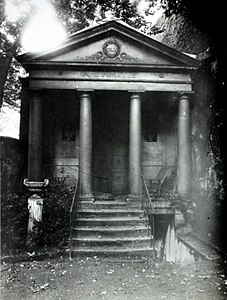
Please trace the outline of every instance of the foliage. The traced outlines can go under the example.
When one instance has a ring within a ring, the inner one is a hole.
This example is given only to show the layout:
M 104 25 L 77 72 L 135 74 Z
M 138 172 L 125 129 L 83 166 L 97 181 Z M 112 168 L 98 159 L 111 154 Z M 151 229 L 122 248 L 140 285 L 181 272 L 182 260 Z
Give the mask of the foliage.
M 187 198 L 183 197 L 178 193 L 176 189 L 177 177 L 177 172 L 176 168 L 174 168 L 169 177 L 166 178 L 163 184 L 159 190 L 159 184 L 155 185 L 156 184 L 152 184 L 152 189 L 150 189 L 152 202 L 159 198 L 164 199 L 169 202 L 171 207 L 175 210 L 179 211 L 183 214 L 185 222 L 186 221 L 187 222 L 193 209 L 193 203 L 191 198 Z
M 58 246 L 64 246 L 68 244 L 69 230 L 69 212 L 72 199 L 72 192 L 69 191 L 67 187 L 59 184 L 53 184 L 41 195 L 44 199 L 43 210 L 43 221 L 35 224 L 34 229 L 39 234 L 35 236 L 35 242 L 37 242 L 37 246 L 53 247 Z M 28 251 L 26 244 L 27 231 L 28 215 L 27 200 L 30 194 L 26 192 L 19 194 L 10 194 L 2 197 L 1 210 L 1 249 L 3 254 L 13 254 L 23 252 L 26 248 Z
M 26 243 L 27 225 L 28 216 L 27 203 L 27 196 L 26 192 L 25 194 L 14 194 L 2 195 L 1 204 L 1 248 L 2 254 L 14 254 L 21 251 L 25 248 Z
M 21 32 L 34 8 L 30 1 L 26 0 L 15 0 L 15 12 L 17 11 L 18 18 L 14 19 L 9 19 L 6 15 L 6 9 L 5 2 L 1 1 L 0 4 L 0 108 L 2 105 L 3 99 L 7 103 L 16 107 L 18 106 L 18 97 L 20 89 L 19 84 L 17 78 L 12 79 L 17 76 L 18 64 L 12 62 L 13 58 L 19 49 L 20 41 L 20 36 Z M 6 91 L 4 91 L 6 82 L 7 82 L 8 88 L 6 85 Z M 9 91 L 10 89 L 10 93 L 7 92 L 7 87 Z
M 20 102 L 21 84 L 19 78 L 21 76 L 25 76 L 25 71 L 17 61 L 18 60 L 13 59 L 10 65 L 8 72 L 7 78 L 4 89 L 4 103 L 9 105 L 9 106 L 13 107 L 17 110 L 19 110 L 20 106 Z
M 180 211 L 182 214 L 184 218 L 185 223 L 186 225 L 190 218 L 193 213 L 193 203 L 191 198 L 183 197 L 178 193 L 173 193 L 175 194 L 170 195 L 170 203 L 173 208 L 177 211 Z
M 52 184 L 43 194 L 42 196 L 44 200 L 43 203 L 43 217 L 42 221 L 36 224 L 38 228 L 37 245 L 40 246 L 50 247 L 61 246 L 65 246 L 68 244 L 69 230 L 69 212 L 72 200 L 73 195 L 71 191 L 65 186 L 60 184 Z
M 95 0 L 91 1 L 85 0 L 78 1 L 70 0 L 53 0 L 53 3 L 58 12 L 58 15 L 63 22 L 66 26 L 69 34 L 71 34 L 93 23 L 97 23 L 101 22 L 107 18 L 107 14 L 111 14 L 113 18 L 114 17 L 120 19 L 125 22 L 134 27 L 138 28 L 144 23 L 144 19 L 138 12 L 136 3 L 129 0 L 109 0 L 111 1 Z

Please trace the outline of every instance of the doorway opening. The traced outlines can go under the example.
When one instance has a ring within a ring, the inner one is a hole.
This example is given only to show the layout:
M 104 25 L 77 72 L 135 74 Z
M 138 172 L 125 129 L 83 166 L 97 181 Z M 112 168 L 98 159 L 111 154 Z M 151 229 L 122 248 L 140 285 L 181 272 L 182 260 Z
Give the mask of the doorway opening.
M 115 92 L 109 91 L 105 92 L 96 93 L 94 98 L 92 111 L 93 109 L 93 188 L 94 192 L 103 193 L 108 193 L 113 195 L 128 194 L 128 145 L 129 111 L 129 100 L 128 94 L 120 92 Z

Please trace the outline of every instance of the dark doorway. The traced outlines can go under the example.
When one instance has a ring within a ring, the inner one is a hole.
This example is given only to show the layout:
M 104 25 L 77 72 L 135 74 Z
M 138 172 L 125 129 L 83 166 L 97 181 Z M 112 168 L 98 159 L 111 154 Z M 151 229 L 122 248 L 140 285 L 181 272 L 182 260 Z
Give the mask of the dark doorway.
M 110 193 L 114 195 L 127 194 L 128 182 L 128 145 L 129 101 L 127 93 L 109 92 L 102 92 L 95 95 L 93 103 L 93 181 L 93 188 L 94 192 L 103 193 Z

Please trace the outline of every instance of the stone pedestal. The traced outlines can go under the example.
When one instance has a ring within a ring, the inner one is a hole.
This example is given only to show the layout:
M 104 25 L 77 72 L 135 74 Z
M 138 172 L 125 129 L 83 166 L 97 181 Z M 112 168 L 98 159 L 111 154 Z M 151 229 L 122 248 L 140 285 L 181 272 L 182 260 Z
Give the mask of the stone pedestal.
M 38 194 L 34 194 L 28 198 L 28 202 L 29 218 L 27 231 L 28 235 L 33 235 L 34 231 L 35 233 L 34 227 L 36 224 L 37 223 L 42 221 L 42 216 L 43 200 Z
M 27 231 L 27 246 L 32 249 L 35 245 L 39 237 L 39 230 L 38 226 L 39 224 L 42 220 L 42 216 L 43 200 L 40 196 L 39 193 L 49 184 L 49 180 L 47 179 L 46 179 L 42 182 L 30 181 L 26 178 L 25 180 L 24 178 L 24 184 L 28 189 L 31 193 L 31 195 L 28 199 L 28 205 L 29 215 Z

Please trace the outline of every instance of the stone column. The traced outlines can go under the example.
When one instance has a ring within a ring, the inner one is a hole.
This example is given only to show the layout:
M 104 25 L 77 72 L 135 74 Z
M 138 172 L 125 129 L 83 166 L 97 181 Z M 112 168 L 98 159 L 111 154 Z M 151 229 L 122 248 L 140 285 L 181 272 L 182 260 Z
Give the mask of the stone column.
M 139 94 L 131 94 L 130 105 L 129 128 L 129 197 L 136 198 L 141 194 L 141 98 Z
M 179 97 L 179 101 L 178 124 L 178 152 L 177 175 L 177 190 L 179 194 L 183 197 L 191 197 L 191 148 L 190 125 L 190 101 L 188 95 L 182 93 Z
M 41 181 L 42 177 L 42 100 L 39 94 L 32 94 L 30 98 L 29 113 L 29 128 L 28 151 L 28 169 L 27 173 L 29 180 L 36 181 Z
M 24 179 L 24 184 L 28 189 L 31 193 L 28 199 L 28 206 L 29 214 L 27 234 L 27 246 L 32 249 L 38 243 L 41 233 L 37 224 L 42 221 L 42 215 L 43 199 L 39 195 L 43 188 L 47 186 L 49 182 L 46 178 L 43 182 L 42 179 L 42 99 L 38 93 L 35 93 L 30 96 L 29 103 L 29 126 L 28 149 L 28 167 L 27 174 L 28 178 Z
M 80 190 L 81 198 L 91 200 L 93 199 L 92 190 L 92 107 L 91 98 L 88 93 L 82 93 L 80 97 L 80 153 L 79 157 L 80 177 Z

